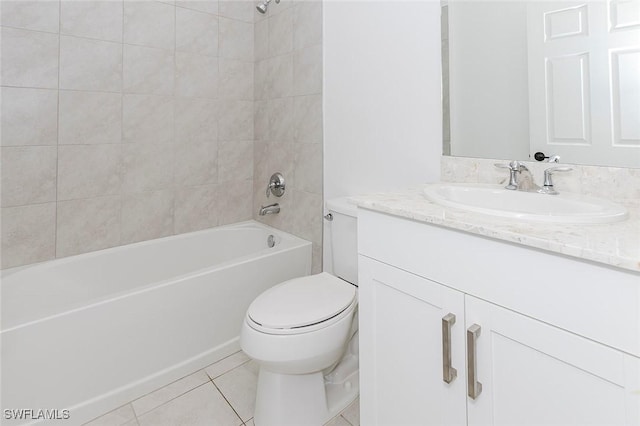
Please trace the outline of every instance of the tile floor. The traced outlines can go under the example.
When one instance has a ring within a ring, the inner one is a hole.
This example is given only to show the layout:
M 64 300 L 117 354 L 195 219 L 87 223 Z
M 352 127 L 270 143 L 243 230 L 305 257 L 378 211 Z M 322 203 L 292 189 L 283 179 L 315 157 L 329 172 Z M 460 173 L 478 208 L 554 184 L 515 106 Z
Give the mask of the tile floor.
M 240 351 L 206 368 L 157 390 L 89 422 L 85 426 L 148 426 L 190 426 L 194 425 L 221 426 L 254 426 L 253 415 L 258 368 L 256 364 Z M 356 400 L 339 415 L 327 423 L 326 426 L 359 426 L 359 400 Z

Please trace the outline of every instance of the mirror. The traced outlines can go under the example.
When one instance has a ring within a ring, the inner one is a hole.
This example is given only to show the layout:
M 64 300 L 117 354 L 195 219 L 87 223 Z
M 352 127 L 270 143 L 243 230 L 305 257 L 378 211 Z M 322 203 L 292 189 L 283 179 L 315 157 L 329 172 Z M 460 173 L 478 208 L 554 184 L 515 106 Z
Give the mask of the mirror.
M 443 151 L 445 155 L 512 160 L 533 160 L 536 152 L 540 158 L 558 155 L 563 163 L 640 168 L 640 0 L 591 0 L 582 2 L 450 0 L 442 3 L 443 135 Z

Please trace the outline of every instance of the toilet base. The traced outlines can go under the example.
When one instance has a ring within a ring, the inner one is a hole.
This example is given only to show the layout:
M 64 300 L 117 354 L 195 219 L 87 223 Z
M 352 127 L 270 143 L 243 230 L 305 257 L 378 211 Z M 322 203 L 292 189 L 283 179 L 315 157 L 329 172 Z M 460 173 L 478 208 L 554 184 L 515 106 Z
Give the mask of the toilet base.
M 348 353 L 333 372 L 325 377 L 325 389 L 328 411 L 329 413 L 328 418 L 323 421 L 323 424 L 338 414 L 352 403 L 359 396 L 359 378 L 358 359 L 357 354 L 352 354 Z
M 356 399 L 359 394 L 358 375 L 357 371 L 344 383 L 324 383 L 325 379 L 321 372 L 305 375 L 284 375 L 261 370 L 259 374 L 258 387 L 255 409 L 254 422 L 256 426 L 321 426 L 338 414 Z M 270 392 L 261 392 L 261 387 L 267 387 Z
M 286 374 L 274 373 L 261 367 L 258 379 L 254 417 L 255 426 L 321 426 L 337 415 L 357 398 L 359 391 L 358 339 L 356 333 L 343 357 L 330 372 L 323 371 L 310 374 Z
M 254 420 L 255 426 L 287 426 L 322 425 L 328 413 L 325 395 L 324 378 L 321 372 L 311 374 L 289 375 L 274 373 L 261 368 L 259 373 Z

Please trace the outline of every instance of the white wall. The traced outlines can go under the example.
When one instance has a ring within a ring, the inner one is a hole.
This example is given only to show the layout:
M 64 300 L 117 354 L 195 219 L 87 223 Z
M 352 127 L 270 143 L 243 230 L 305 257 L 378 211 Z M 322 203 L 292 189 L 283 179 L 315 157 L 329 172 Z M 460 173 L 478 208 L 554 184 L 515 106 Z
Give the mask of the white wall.
M 529 118 L 526 2 L 454 2 L 449 2 L 449 42 L 451 154 L 455 156 L 493 158 L 527 158 L 529 153 Z
M 364 1 L 350 2 L 329 0 L 324 3 L 324 198 L 401 188 L 438 179 L 442 142 L 440 32 L 440 6 L 438 1 Z
M 324 56 L 324 198 L 391 190 L 439 180 L 442 148 L 440 1 L 362 1 L 352 2 L 329 0 L 324 2 L 323 34 Z M 331 271 L 329 224 L 325 220 L 324 239 L 324 269 Z

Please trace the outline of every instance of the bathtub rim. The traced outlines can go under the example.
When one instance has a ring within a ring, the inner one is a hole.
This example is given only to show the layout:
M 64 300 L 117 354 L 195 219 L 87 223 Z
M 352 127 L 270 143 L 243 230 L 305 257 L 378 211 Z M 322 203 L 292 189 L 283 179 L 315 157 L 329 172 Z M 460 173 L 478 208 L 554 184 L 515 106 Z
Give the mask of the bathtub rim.
M 159 241 L 176 240 L 192 236 L 197 233 L 201 233 L 232 228 L 249 228 L 256 224 L 258 228 L 268 229 L 291 238 L 292 242 L 297 240 L 297 243 L 303 245 L 309 241 L 282 230 L 277 229 L 252 219 L 245 221 L 239 222 L 196 230 L 152 239 L 134 242 L 72 255 L 58 258 L 49 259 L 44 261 L 27 264 L 4 269 L 0 269 L 0 287 L 2 280 L 22 271 L 28 269 L 45 267 L 54 262 L 64 264 L 83 258 L 89 258 L 97 256 L 101 254 L 119 250 L 125 247 L 140 247 L 152 244 Z
M 22 266 L 0 271 L 0 272 L 13 271 L 8 275 L 0 274 L 0 298 L 2 298 L 2 280 L 7 277 L 23 270 L 34 268 L 41 268 L 49 265 L 54 262 L 59 263 L 69 263 L 85 258 L 95 257 L 105 253 L 121 249 L 125 247 L 138 247 L 152 244 L 159 241 L 183 239 L 198 233 L 237 228 L 256 228 L 271 231 L 291 243 L 276 250 L 267 248 L 213 265 L 208 266 L 125 290 L 71 305 L 55 313 L 24 321 L 17 324 L 12 324 L 8 327 L 4 327 L 4 321 L 0 321 L 0 340 L 4 334 L 46 321 L 92 308 L 128 297 L 140 294 L 182 282 L 188 279 L 198 277 L 234 266 L 249 263 L 250 261 L 297 249 L 301 247 L 312 245 L 311 242 L 291 234 L 253 220 L 241 222 L 174 235 L 94 251 Z

